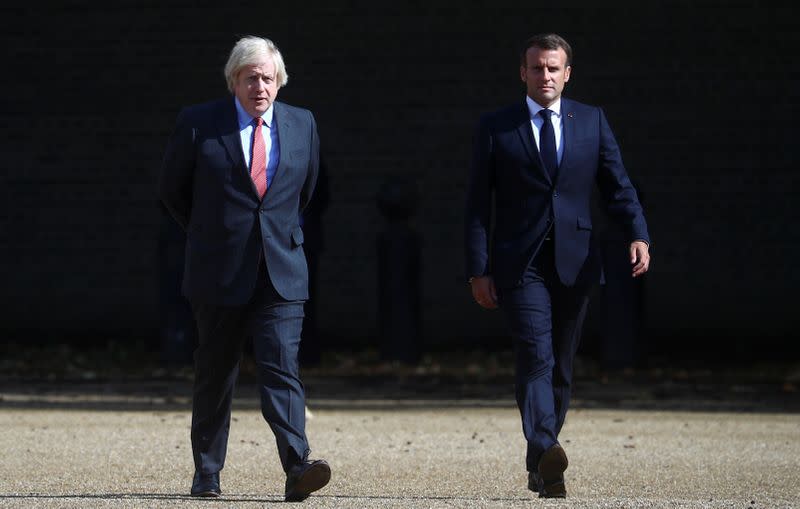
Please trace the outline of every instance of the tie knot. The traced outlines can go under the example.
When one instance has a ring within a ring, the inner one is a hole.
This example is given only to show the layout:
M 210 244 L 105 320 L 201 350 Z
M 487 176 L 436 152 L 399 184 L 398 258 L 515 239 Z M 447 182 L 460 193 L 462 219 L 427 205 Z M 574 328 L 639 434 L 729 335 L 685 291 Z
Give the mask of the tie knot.
M 262 117 L 255 117 L 254 120 L 257 128 L 262 126 L 260 125 L 262 125 L 264 121 Z
M 553 111 L 546 108 L 539 110 L 539 115 L 543 117 L 542 118 L 546 120 L 550 120 L 551 114 L 552 116 Z

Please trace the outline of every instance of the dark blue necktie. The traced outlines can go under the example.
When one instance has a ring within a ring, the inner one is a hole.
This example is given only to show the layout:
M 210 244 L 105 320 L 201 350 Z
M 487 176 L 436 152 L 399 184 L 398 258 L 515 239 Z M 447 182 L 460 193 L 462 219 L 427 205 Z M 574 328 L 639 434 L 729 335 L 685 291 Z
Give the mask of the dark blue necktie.
M 540 156 L 550 177 L 552 181 L 555 178 L 558 167 L 558 163 L 556 146 L 554 129 L 551 120 L 552 111 L 548 109 L 543 109 L 538 112 L 544 121 L 540 130 L 539 140 Z

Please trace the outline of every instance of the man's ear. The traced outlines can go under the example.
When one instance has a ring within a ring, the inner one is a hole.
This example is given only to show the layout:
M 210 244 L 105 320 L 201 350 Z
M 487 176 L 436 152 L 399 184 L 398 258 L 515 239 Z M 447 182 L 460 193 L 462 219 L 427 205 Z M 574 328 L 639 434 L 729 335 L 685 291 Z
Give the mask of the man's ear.
M 569 81 L 571 73 L 571 66 L 568 65 L 565 69 L 565 80 L 564 78 L 565 83 Z

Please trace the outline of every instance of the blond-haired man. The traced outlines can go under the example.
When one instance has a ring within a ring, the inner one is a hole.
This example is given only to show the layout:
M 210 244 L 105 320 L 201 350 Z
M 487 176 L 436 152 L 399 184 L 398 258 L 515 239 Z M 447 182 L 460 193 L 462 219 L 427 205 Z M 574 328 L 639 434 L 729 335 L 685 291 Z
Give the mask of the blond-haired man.
M 330 481 L 330 468 L 324 460 L 308 461 L 309 447 L 305 432 L 305 392 L 299 377 L 297 359 L 303 315 L 303 303 L 308 297 L 308 275 L 299 218 L 313 191 L 318 173 L 319 141 L 312 113 L 274 100 L 288 79 L 281 52 L 269 39 L 245 36 L 235 44 L 224 70 L 231 97 L 182 109 L 168 144 L 157 188 L 161 199 L 187 235 L 183 292 L 191 303 L 199 331 L 199 346 L 195 353 L 195 378 L 191 438 L 195 467 L 191 495 L 216 497 L 221 495 L 219 472 L 224 467 L 234 387 L 244 344 L 251 337 L 257 367 L 263 416 L 275 434 L 279 456 L 286 475 L 285 500 L 301 501 Z

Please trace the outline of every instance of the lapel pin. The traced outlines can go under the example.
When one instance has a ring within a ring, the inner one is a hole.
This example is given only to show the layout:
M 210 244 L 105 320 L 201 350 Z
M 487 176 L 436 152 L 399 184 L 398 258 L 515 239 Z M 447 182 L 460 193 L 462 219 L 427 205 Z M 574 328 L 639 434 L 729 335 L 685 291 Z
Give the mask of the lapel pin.
M 572 112 L 568 112 L 567 116 L 570 118 L 573 118 L 574 117 L 574 113 Z

